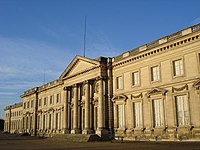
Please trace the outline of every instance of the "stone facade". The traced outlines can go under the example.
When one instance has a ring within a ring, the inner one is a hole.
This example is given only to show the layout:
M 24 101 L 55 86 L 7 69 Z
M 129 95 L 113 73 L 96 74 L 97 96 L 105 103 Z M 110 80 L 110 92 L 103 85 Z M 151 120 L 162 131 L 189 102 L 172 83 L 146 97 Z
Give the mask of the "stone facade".
M 200 55 L 200 24 L 199 24 L 139 47 L 112 58 L 108 58 L 100 57 L 96 59 L 91 59 L 79 56 L 75 57 L 66 69 L 57 80 L 24 92 L 21 96 L 23 102 L 23 106 L 19 107 L 22 111 L 21 117 L 20 132 L 28 132 L 34 135 L 43 134 L 50 136 L 57 134 L 97 134 L 101 136 L 107 135 L 122 136 L 127 139 L 138 140 L 148 140 L 152 139 L 157 140 L 170 139 L 168 140 L 183 139 L 194 139 L 200 138 Z M 8 115 L 5 116 L 5 131 L 11 132 L 11 128 L 8 127 Z M 8 114 L 14 107 L 5 108 L 5 114 Z

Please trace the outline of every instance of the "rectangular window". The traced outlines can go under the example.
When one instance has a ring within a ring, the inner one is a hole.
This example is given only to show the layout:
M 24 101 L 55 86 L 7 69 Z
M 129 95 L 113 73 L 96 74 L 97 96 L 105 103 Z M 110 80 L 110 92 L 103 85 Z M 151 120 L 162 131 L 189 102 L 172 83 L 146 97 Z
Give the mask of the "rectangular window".
M 41 106 L 42 104 L 42 99 L 39 99 L 38 106 Z
M 154 127 L 163 126 L 164 126 L 164 117 L 163 104 L 162 99 L 156 99 L 158 100 L 153 100 L 153 115 L 154 119 L 153 117 L 154 121 Z
M 46 96 L 44 99 L 44 106 L 46 106 L 48 102 L 48 100 Z
M 183 75 L 183 61 L 184 60 L 181 59 L 173 61 L 173 75 L 175 76 L 179 76 Z
M 124 105 L 118 105 L 118 128 L 124 128 Z
M 153 66 L 155 67 L 151 67 L 151 81 L 159 81 L 160 79 L 160 75 L 159 66 Z
M 26 109 L 26 102 L 24 102 L 24 109 Z
M 49 114 L 49 129 L 52 129 L 52 116 L 53 115 Z
M 32 99 L 31 104 L 31 109 L 33 106 L 34 101 Z
M 56 129 L 59 129 L 60 127 L 60 113 L 56 113 Z
M 187 125 L 189 124 L 189 113 L 188 102 L 187 95 L 183 95 L 181 96 L 177 96 L 175 97 L 176 103 L 177 116 L 177 120 L 178 126 Z
M 56 99 L 56 103 L 59 103 L 60 101 L 60 94 L 57 94 Z
M 137 128 L 141 128 L 143 125 L 142 110 L 142 102 L 136 102 L 136 104 L 135 102 L 133 106 L 134 108 L 134 127 Z
M 46 115 L 43 115 L 43 129 L 46 129 Z
M 122 76 L 120 76 L 116 78 L 116 85 L 117 89 L 123 89 L 123 83 Z
M 37 129 L 40 129 L 40 116 L 38 116 L 37 127 Z
M 132 75 L 132 85 L 135 86 L 139 85 L 140 83 L 139 74 L 138 70 L 137 72 L 133 72 Z
M 27 108 L 29 108 L 30 102 L 28 100 L 27 104 Z
M 53 96 L 54 95 L 50 96 L 50 104 L 53 104 Z

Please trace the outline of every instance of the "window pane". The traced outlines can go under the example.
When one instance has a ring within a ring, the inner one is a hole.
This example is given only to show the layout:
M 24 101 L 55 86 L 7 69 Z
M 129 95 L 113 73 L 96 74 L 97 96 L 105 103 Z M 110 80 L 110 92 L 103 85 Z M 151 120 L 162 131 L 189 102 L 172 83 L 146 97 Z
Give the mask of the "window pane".
M 135 127 L 142 127 L 143 126 L 142 115 L 142 103 L 140 102 L 136 102 L 138 103 L 134 103 L 134 123 Z
M 151 69 L 151 75 L 152 81 L 156 81 L 160 80 L 160 78 L 159 67 L 157 66 L 153 67 Z
M 135 85 L 139 85 L 139 72 L 134 72 L 132 75 L 132 79 L 133 83 L 131 84 Z
M 176 101 L 177 116 L 177 120 L 178 126 L 184 125 L 188 125 L 189 123 L 189 114 L 188 103 L 187 96 L 185 95 L 181 95 L 183 96 L 177 96 L 175 97 Z
M 164 113 L 162 101 L 163 100 L 159 99 L 157 100 L 153 100 L 153 106 L 154 120 L 154 127 L 159 126 L 163 126 L 164 124 Z
M 178 59 L 180 60 L 173 61 L 173 65 L 174 75 L 175 76 L 183 75 L 183 63 L 182 59 Z
M 118 105 L 118 128 L 124 128 L 124 105 Z

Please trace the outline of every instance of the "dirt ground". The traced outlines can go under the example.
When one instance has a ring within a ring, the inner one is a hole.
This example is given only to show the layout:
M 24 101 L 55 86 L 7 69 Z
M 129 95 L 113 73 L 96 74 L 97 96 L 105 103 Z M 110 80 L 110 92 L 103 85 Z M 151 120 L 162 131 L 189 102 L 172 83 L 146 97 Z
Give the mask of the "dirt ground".
M 134 142 L 136 141 L 128 142 L 122 142 L 124 143 L 116 142 L 97 142 L 77 143 L 70 143 L 65 140 L 61 139 L 53 139 L 49 138 L 45 139 L 40 139 L 36 137 L 26 137 L 6 136 L 1 136 L 0 139 L 0 150 L 80 150 L 78 149 L 85 150 L 124 150 L 122 149 L 131 150 L 200 150 L 200 142 L 183 142 L 185 141 L 179 142 Z

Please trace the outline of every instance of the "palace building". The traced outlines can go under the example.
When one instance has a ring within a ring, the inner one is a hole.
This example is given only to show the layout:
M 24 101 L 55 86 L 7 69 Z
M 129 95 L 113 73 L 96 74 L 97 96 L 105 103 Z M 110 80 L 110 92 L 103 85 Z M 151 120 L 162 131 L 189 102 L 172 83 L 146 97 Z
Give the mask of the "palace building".
M 58 134 L 96 134 L 101 137 L 106 136 L 120 136 L 132 140 L 161 140 L 200 139 L 200 24 L 193 26 L 139 47 L 112 58 L 108 58 L 100 57 L 95 59 L 91 59 L 80 56 L 76 56 L 63 72 L 58 79 L 44 85 L 25 91 L 21 96 L 23 102 L 5 107 L 5 124 L 4 131 L 12 133 L 23 133 L 27 132 L 33 135 L 41 135 L 52 136 Z

